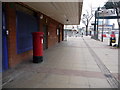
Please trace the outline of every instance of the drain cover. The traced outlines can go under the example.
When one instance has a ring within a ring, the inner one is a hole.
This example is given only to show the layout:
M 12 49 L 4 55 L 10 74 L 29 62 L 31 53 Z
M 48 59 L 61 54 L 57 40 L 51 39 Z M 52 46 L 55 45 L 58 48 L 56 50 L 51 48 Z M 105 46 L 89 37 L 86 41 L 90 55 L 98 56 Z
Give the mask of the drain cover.
M 106 76 L 104 77 L 111 78 L 113 77 L 109 74 L 103 74 Z

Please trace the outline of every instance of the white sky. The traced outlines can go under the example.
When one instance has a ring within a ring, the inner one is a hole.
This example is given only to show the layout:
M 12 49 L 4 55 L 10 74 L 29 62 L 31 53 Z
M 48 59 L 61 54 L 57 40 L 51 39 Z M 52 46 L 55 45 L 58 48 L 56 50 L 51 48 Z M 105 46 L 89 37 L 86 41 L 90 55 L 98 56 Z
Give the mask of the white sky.
M 97 7 L 101 7 L 105 5 L 104 4 L 109 0 L 83 0 L 83 5 L 81 19 L 82 17 L 82 15 L 86 13 L 86 9 L 87 11 L 91 11 L 91 7 L 94 9 L 92 10 L 97 10 Z M 118 26 L 117 21 L 116 19 L 112 20 L 110 18 L 110 24 L 116 23 L 115 24 L 115 28 L 119 27 Z M 85 27 L 83 23 L 82 24 L 82 19 L 79 26 L 80 27 Z M 94 17 L 93 17 L 91 21 L 94 21 Z M 74 26 L 76 28 L 78 26 L 75 25 L 71 25 Z M 88 24 L 91 25 L 91 24 L 92 23 Z
M 83 9 L 81 17 L 85 12 L 86 14 L 86 10 L 90 12 L 92 7 L 94 9 L 92 10 L 97 10 L 97 7 L 101 7 L 109 0 L 83 0 L 83 7 L 82 11 Z M 84 26 L 84 25 L 81 21 L 80 26 Z M 94 21 L 94 17 L 93 17 L 91 21 Z
M 93 7 L 96 11 L 97 7 L 101 7 L 105 5 L 104 4 L 109 0 L 83 0 L 83 10 L 82 14 L 86 13 L 86 10 L 90 11 L 92 5 L 92 9 Z M 119 27 L 118 26 L 117 21 L 116 19 L 110 19 L 109 22 L 110 20 L 110 24 L 116 23 L 115 24 L 115 28 Z M 81 22 L 80 25 L 81 27 L 85 25 Z M 94 21 L 94 17 L 93 17 L 91 21 Z

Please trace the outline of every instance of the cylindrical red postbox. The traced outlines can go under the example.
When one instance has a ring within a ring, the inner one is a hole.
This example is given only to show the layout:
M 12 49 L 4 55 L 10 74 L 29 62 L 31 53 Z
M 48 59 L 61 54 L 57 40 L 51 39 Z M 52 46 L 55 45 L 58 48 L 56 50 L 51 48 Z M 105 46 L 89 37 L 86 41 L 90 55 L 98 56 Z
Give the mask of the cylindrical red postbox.
M 32 33 L 33 37 L 33 61 L 34 63 L 38 63 L 43 61 L 43 44 L 42 46 L 43 41 L 43 37 L 44 33 L 42 32 L 34 32 Z

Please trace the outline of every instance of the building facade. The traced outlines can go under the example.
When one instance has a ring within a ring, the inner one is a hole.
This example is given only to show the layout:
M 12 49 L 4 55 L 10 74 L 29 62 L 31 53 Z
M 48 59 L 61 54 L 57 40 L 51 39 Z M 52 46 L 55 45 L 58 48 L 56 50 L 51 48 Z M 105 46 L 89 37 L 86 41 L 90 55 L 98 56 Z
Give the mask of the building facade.
M 5 70 L 9 68 L 14 67 L 18 64 L 26 60 L 28 60 L 32 57 L 33 53 L 32 38 L 32 32 L 44 32 L 44 36 L 43 45 L 44 50 L 53 46 L 57 43 L 63 41 L 64 35 L 63 37 L 64 32 L 63 31 L 64 25 L 44 14 L 38 11 L 37 11 L 30 7 L 22 3 L 8 2 L 6 3 L 2 3 L 2 32 L 3 36 L 2 34 L 3 54 L 3 69 Z

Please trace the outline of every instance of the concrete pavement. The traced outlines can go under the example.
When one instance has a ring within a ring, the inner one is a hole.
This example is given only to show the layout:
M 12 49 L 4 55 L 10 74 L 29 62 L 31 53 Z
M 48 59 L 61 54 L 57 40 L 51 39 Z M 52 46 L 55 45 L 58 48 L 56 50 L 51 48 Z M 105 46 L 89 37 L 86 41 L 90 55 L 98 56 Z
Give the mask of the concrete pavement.
M 5 72 L 3 77 L 4 81 L 3 88 L 117 88 L 117 84 L 118 76 L 117 77 L 118 71 L 118 49 L 108 46 L 106 42 L 102 42 L 94 40 L 89 37 L 84 36 L 83 38 L 81 37 L 71 37 L 67 38 L 67 41 L 64 41 L 49 49 L 44 52 L 44 62 L 37 64 L 31 62 L 32 58 L 29 62 L 27 61 L 19 65 L 15 68 L 9 70 Z

